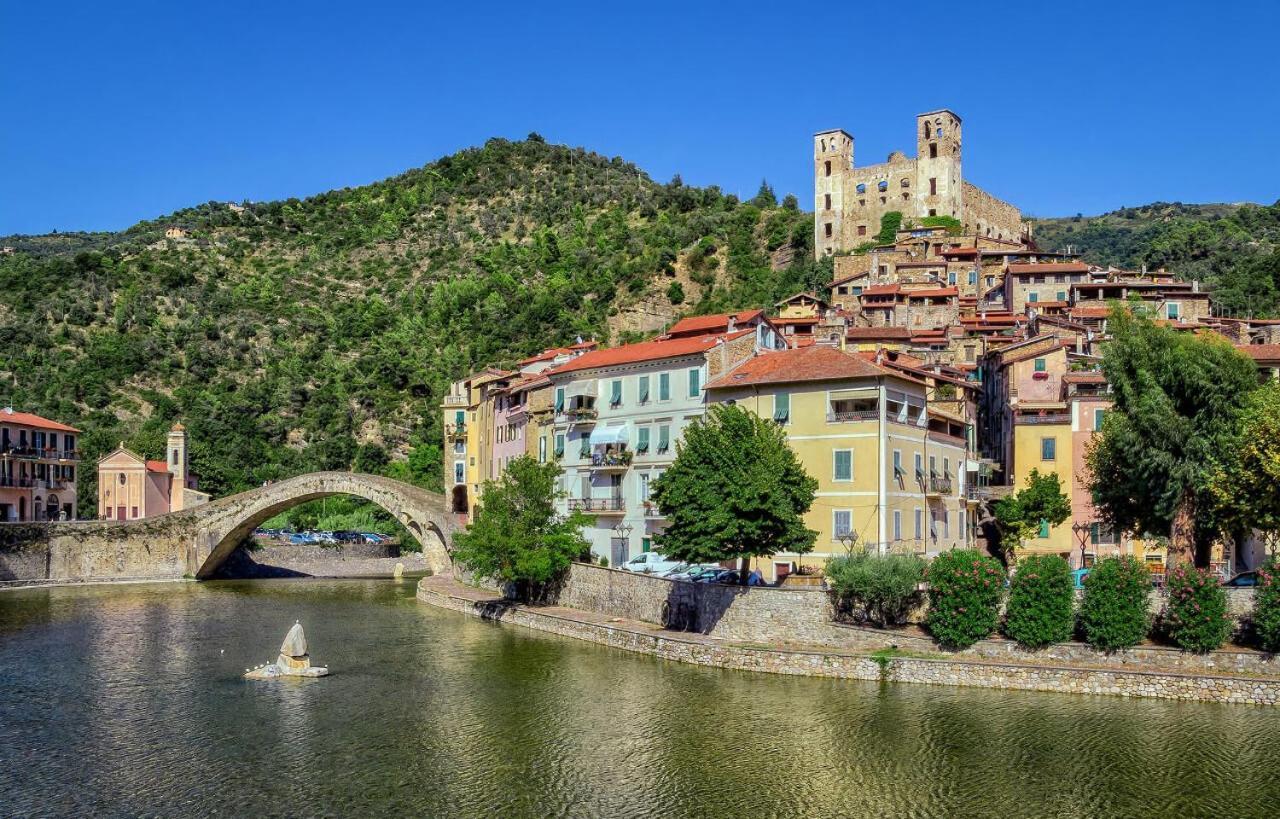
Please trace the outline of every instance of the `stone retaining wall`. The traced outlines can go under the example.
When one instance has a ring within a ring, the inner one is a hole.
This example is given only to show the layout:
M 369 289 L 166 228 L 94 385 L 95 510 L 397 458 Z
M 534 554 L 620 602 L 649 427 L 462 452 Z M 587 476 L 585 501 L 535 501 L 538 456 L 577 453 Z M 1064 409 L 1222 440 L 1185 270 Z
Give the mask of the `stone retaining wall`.
M 1031 652 L 1006 639 L 989 639 L 959 652 L 944 652 L 929 638 L 915 631 L 858 627 L 836 622 L 829 595 L 822 590 L 800 588 L 742 587 L 672 581 L 643 574 L 575 563 L 553 601 L 558 605 L 752 644 L 800 644 L 850 650 L 872 651 L 894 647 L 916 653 L 932 653 L 978 661 L 1047 662 L 1126 670 L 1137 668 L 1179 671 L 1189 673 L 1248 673 L 1280 676 L 1280 661 L 1275 656 L 1231 647 L 1201 656 L 1168 647 L 1142 646 L 1108 654 L 1079 643 L 1059 644 Z M 1233 590 L 1233 598 L 1238 600 L 1240 590 Z
M 416 594 L 421 602 L 485 619 L 507 622 L 550 633 L 676 661 L 739 670 L 784 674 L 975 687 L 1273 705 L 1280 699 L 1280 680 L 1239 677 L 1199 676 L 1089 668 L 1053 667 L 902 657 L 876 658 L 855 654 L 708 643 L 705 638 L 685 637 L 669 632 L 648 632 L 565 617 L 501 600 L 478 601 L 445 593 L 421 583 Z

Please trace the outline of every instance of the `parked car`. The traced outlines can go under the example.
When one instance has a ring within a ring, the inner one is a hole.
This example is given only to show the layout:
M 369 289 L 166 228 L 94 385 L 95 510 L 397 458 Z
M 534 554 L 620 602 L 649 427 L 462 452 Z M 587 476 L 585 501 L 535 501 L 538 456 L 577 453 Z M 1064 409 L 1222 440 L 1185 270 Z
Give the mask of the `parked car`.
M 1258 578 L 1256 569 L 1238 573 L 1222 583 L 1223 586 L 1233 588 L 1250 588 L 1258 585 Z
M 296 533 L 289 536 L 288 541 L 290 544 L 301 545 L 311 545 L 317 542 L 311 535 L 304 533 Z
M 670 579 L 685 572 L 690 568 L 690 564 L 684 563 L 679 563 L 669 570 L 659 571 L 655 571 L 651 574 L 655 576 Z
M 649 573 L 669 572 L 682 564 L 678 561 L 670 559 L 656 552 L 645 552 L 634 557 L 619 567 L 632 572 Z
M 379 544 L 385 543 L 389 538 L 380 534 L 368 532 L 361 532 L 360 534 L 366 543 Z
M 685 581 L 693 581 L 698 577 L 706 573 L 718 571 L 723 571 L 723 567 L 715 564 L 691 564 L 684 570 L 666 575 L 669 579 Z
M 733 571 L 719 566 L 717 569 L 705 572 L 692 579 L 694 582 L 703 583 L 714 583 L 719 582 L 721 578 Z
M 739 570 L 726 570 L 719 574 L 713 582 L 730 585 L 739 585 L 741 576 Z M 760 572 L 752 570 L 748 573 L 747 580 L 747 585 L 752 586 L 763 586 L 767 585 Z

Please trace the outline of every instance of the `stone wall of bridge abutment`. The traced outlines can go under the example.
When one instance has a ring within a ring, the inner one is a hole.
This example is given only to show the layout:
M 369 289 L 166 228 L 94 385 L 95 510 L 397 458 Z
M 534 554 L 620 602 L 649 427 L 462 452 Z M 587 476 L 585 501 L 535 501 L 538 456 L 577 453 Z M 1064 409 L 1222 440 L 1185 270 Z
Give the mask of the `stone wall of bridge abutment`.
M 450 567 L 448 549 L 458 519 L 446 510 L 444 496 L 384 477 L 342 472 L 324 472 L 294 477 L 220 499 L 189 510 L 131 521 L 92 521 L 37 524 L 0 524 L 0 582 L 52 581 L 57 582 L 195 578 L 210 578 L 221 564 L 248 535 L 264 521 L 296 505 L 329 496 L 348 495 L 368 499 L 394 516 L 422 546 L 428 568 L 435 573 Z

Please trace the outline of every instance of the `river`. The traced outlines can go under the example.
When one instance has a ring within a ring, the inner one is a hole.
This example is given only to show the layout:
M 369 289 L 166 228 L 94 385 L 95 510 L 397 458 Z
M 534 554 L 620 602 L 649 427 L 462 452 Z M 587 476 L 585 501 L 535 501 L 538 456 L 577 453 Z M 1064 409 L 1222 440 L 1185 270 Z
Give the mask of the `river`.
M 412 581 L 296 579 L 35 589 L 0 592 L 0 815 L 395 815 L 454 816 L 1263 816 L 1280 814 L 1280 709 L 780 677 L 688 666 L 476 620 L 418 604 Z M 314 661 L 332 667 L 328 678 L 257 683 L 240 679 L 246 667 L 270 660 L 294 619 L 304 622 Z

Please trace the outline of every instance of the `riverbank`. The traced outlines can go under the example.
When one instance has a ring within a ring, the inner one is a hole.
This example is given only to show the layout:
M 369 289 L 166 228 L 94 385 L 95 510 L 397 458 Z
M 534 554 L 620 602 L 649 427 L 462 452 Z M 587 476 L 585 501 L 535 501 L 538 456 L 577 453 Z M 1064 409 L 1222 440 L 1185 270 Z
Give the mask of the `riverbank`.
M 446 574 L 424 578 L 418 583 L 417 598 L 422 603 L 492 621 L 498 621 L 685 663 L 768 673 L 955 686 L 1198 701 L 1276 705 L 1280 698 L 1280 677 L 1232 673 L 1210 674 L 1066 664 L 960 659 L 950 655 L 906 652 L 898 648 L 872 650 L 784 643 L 766 645 L 693 632 L 675 631 L 641 620 L 563 606 L 530 606 L 507 600 L 497 591 L 469 586 Z

